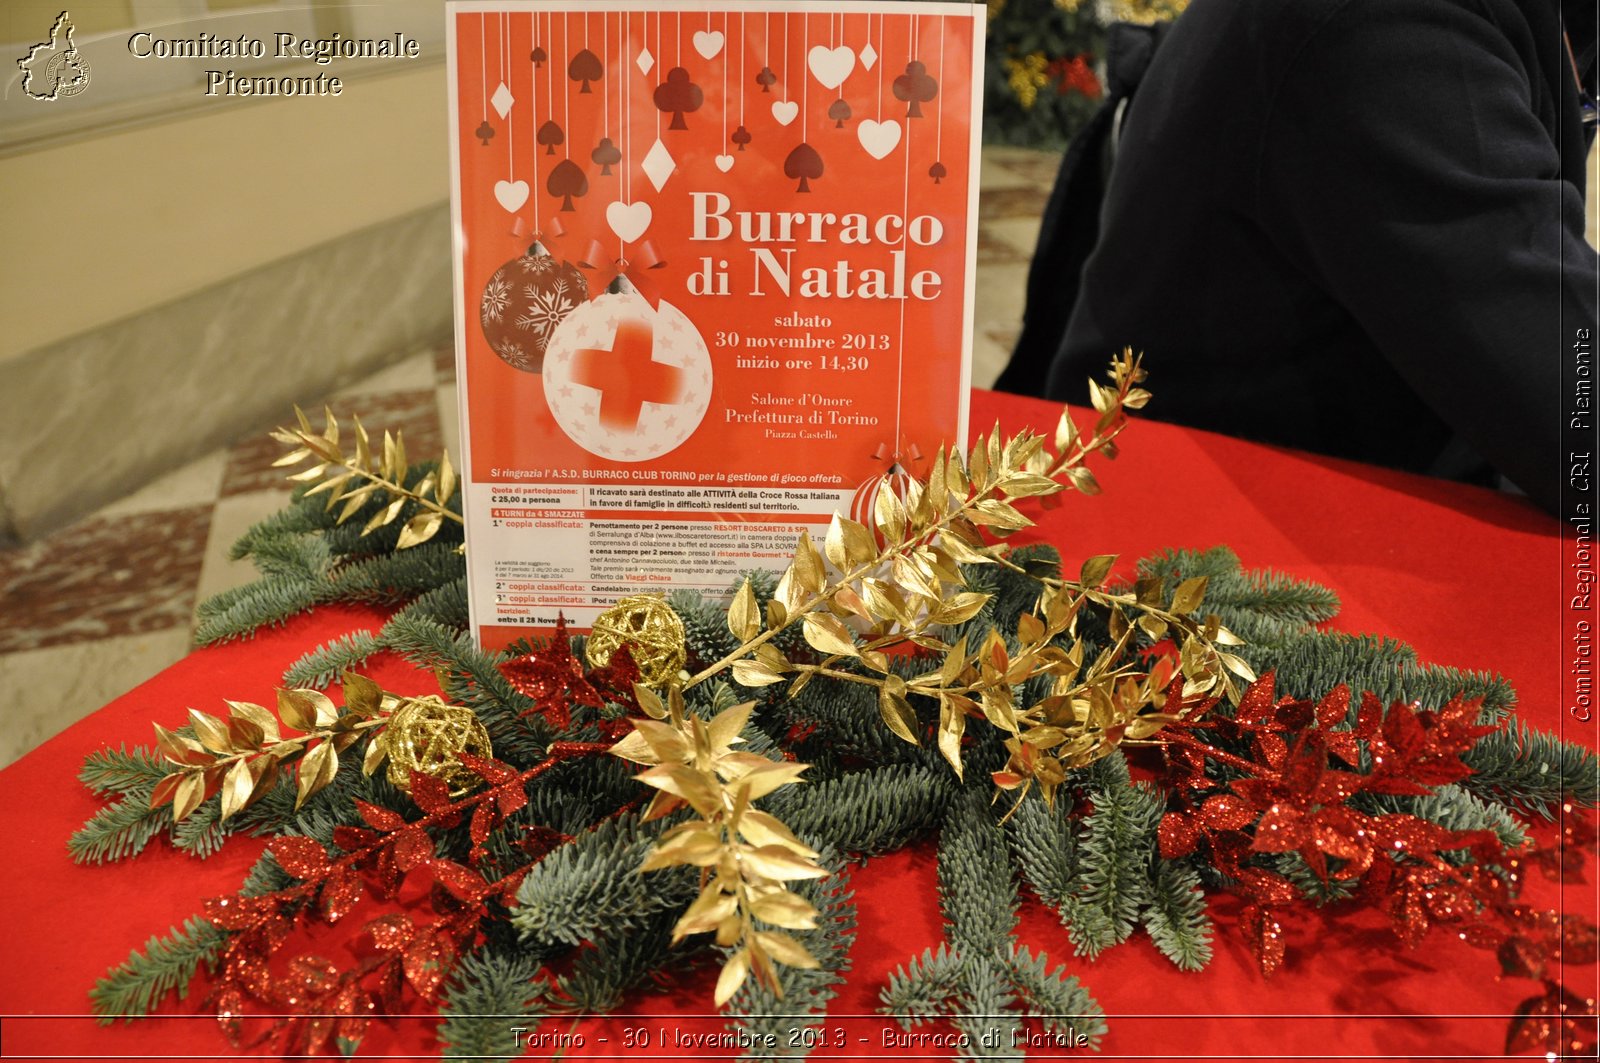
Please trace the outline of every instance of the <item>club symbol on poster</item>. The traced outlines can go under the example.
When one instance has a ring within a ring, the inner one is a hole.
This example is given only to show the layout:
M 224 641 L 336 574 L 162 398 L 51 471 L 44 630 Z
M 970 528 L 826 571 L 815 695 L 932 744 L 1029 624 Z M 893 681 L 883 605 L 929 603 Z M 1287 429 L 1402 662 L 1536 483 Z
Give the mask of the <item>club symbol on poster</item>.
M 636 292 L 604 294 L 569 314 L 557 330 L 546 351 L 543 376 L 545 396 L 554 421 L 569 438 L 594 455 L 622 462 L 644 461 L 667 454 L 685 442 L 700 424 L 709 406 L 712 388 L 711 360 L 705 343 L 694 324 L 677 308 L 663 299 L 655 310 Z

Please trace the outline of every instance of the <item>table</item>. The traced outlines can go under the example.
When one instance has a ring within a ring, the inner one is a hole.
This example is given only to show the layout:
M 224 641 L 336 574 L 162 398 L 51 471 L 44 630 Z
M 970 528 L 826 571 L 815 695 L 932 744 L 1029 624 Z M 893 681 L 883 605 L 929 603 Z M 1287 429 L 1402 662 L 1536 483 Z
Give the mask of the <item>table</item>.
M 1072 497 L 1042 516 L 1039 537 L 1059 545 L 1071 570 L 1083 557 L 1115 551 L 1129 562 L 1161 548 L 1230 545 L 1250 568 L 1270 567 L 1331 586 L 1345 602 L 1335 627 L 1393 635 L 1412 643 L 1423 660 L 1503 673 L 1518 689 L 1524 719 L 1594 747 L 1597 728 L 1562 711 L 1562 677 L 1571 659 L 1560 524 L 1518 498 L 1154 423 L 1136 423 L 1123 435 L 1122 458 L 1097 465 L 1103 497 Z M 286 664 L 313 645 L 384 619 L 376 610 L 328 606 L 244 642 L 198 651 L 0 772 L 9 938 L 0 989 L 5 1054 L 65 1057 L 234 1056 L 210 1019 L 186 1001 L 134 1026 L 99 1027 L 86 1017 L 88 987 L 136 946 L 196 913 L 203 898 L 233 892 L 263 845 L 237 837 L 212 859 L 198 862 L 159 842 L 131 862 L 79 868 L 68 860 L 64 840 L 100 806 L 74 778 L 85 754 L 103 744 L 149 744 L 152 720 L 177 725 L 188 707 L 220 712 L 222 697 L 268 702 Z M 1024 907 L 1021 936 L 1079 975 L 1112 1018 L 1101 1058 L 1482 1057 L 1499 1053 L 1511 1007 L 1537 990 L 1533 982 L 1499 982 L 1492 957 L 1436 932 L 1415 953 L 1402 950 L 1377 916 L 1329 915 L 1292 928 L 1285 971 L 1262 979 L 1235 929 L 1238 906 L 1225 896 L 1212 904 L 1218 924 L 1214 963 L 1200 975 L 1177 971 L 1140 935 L 1092 963 L 1075 957 L 1055 916 L 1034 903 Z M 886 974 L 940 939 L 932 846 L 916 846 L 866 864 L 853 875 L 861 919 L 851 978 L 831 1011 L 852 1033 L 841 1054 L 925 1058 L 916 1051 L 881 1044 L 887 1021 L 870 1016 Z M 710 982 L 698 975 L 670 995 L 642 995 L 628 1007 L 648 1017 L 587 1020 L 573 1057 L 661 1058 L 661 1037 L 677 1029 L 716 1030 L 717 1022 L 684 1017 L 710 1008 Z M 1039 401 L 979 391 L 974 394 L 972 425 L 1051 430 L 1058 409 Z M 415 1016 L 372 1031 L 361 1052 L 393 1059 L 437 1055 L 431 1023 Z M 1567 884 L 1563 893 L 1535 882 L 1535 899 L 1595 916 L 1600 909 L 1594 885 Z M 392 690 L 427 692 L 430 679 L 401 662 L 386 660 L 371 673 Z M 1569 971 L 1568 984 L 1594 996 L 1594 969 Z M 652 1031 L 653 1048 L 622 1048 L 627 1029 Z M 1050 1050 L 1029 1058 L 1065 1058 L 1084 1050 Z M 696 1058 L 700 1052 L 668 1049 L 665 1058 Z

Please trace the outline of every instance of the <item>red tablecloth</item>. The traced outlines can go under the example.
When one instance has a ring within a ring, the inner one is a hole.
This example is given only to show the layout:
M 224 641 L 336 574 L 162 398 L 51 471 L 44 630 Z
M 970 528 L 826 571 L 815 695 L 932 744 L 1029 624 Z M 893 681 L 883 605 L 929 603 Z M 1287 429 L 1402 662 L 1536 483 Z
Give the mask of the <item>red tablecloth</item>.
M 1042 516 L 1041 537 L 1060 546 L 1068 562 L 1113 551 L 1128 562 L 1161 548 L 1230 545 L 1249 567 L 1269 567 L 1323 583 L 1341 594 L 1339 628 L 1392 635 L 1412 643 L 1424 660 L 1503 673 L 1518 688 L 1523 718 L 1593 747 L 1596 727 L 1563 711 L 1563 676 L 1571 677 L 1573 614 L 1563 596 L 1561 524 L 1521 501 L 1492 493 L 1151 423 L 1130 427 L 1118 462 L 1098 464 L 1102 498 L 1073 497 Z M 159 842 L 131 862 L 78 867 L 68 859 L 64 840 L 100 806 L 74 778 L 85 754 L 104 744 L 148 744 L 152 720 L 177 725 L 188 706 L 221 712 L 221 698 L 269 701 L 286 664 L 308 648 L 354 628 L 378 626 L 380 614 L 327 607 L 247 642 L 196 652 L 0 773 L 8 923 L 0 992 L 5 1056 L 192 1058 L 235 1055 L 210 1020 L 189 1003 L 169 1004 L 156 1019 L 104 1028 L 85 1016 L 89 986 L 132 949 L 198 911 L 201 899 L 234 891 L 263 843 L 239 837 L 209 861 L 194 860 Z M 1263 980 L 1235 929 L 1236 904 L 1219 897 L 1215 960 L 1203 974 L 1182 974 L 1139 935 L 1093 962 L 1076 958 L 1061 926 L 1039 905 L 1024 906 L 1022 937 L 1080 975 L 1111 1018 L 1105 1058 L 1494 1057 L 1501 1051 L 1509 1011 L 1538 988 L 1531 982 L 1498 979 L 1492 957 L 1436 932 L 1416 952 L 1400 949 L 1380 917 L 1331 914 L 1291 928 L 1285 970 Z M 861 920 L 850 982 L 833 1006 L 826 1034 L 845 1043 L 827 1054 L 932 1059 L 949 1054 L 883 1040 L 894 1027 L 873 1012 L 887 973 L 940 939 L 932 851 L 924 846 L 872 861 L 853 874 Z M 628 1007 L 641 1016 L 585 1020 L 574 1057 L 697 1058 L 711 1053 L 671 1046 L 676 1033 L 719 1029 L 717 1021 L 690 1017 L 710 1010 L 710 985 L 702 976 L 666 996 L 641 994 Z M 973 426 L 1053 428 L 1054 406 L 980 391 L 974 395 Z M 393 1059 L 437 1055 L 431 1023 L 417 1016 L 372 1031 L 361 1052 Z M 1597 915 L 1596 886 L 1535 884 L 1536 899 Z M 426 691 L 426 676 L 390 660 L 373 674 L 392 689 Z M 1568 984 L 1596 996 L 1595 969 L 1567 971 Z M 1030 1058 L 1061 1058 L 1084 1053 L 1060 1048 L 1030 1052 Z

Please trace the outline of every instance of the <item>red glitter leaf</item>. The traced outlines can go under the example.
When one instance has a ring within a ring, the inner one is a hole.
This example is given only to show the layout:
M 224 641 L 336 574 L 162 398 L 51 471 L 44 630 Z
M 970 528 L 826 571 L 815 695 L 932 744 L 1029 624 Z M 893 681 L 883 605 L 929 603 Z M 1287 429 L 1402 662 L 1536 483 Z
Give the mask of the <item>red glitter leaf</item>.
M 1274 771 L 1281 770 L 1288 756 L 1288 745 L 1280 735 L 1268 732 L 1258 732 L 1256 736 L 1256 747 L 1258 759 Z
M 1561 958 L 1566 964 L 1583 965 L 1596 963 L 1600 956 L 1600 942 L 1597 938 L 1597 928 L 1595 924 L 1579 916 L 1571 915 L 1563 917 L 1560 934 Z
M 325 994 L 338 983 L 338 969 L 330 960 L 317 956 L 299 956 L 292 959 L 289 964 L 289 979 L 293 988 L 301 990 L 302 994 L 320 996 Z
M 1370 860 L 1373 844 L 1371 818 L 1339 805 L 1322 808 L 1315 816 L 1311 829 L 1311 839 L 1321 851 L 1343 860 L 1356 860 L 1365 855 Z
M 219 929 L 234 931 L 245 931 L 259 926 L 276 913 L 276 903 L 269 897 L 250 898 L 238 897 L 208 899 L 202 907 L 206 918 Z
M 356 798 L 355 806 L 362 819 L 375 829 L 386 833 L 398 830 L 405 826 L 406 821 L 396 812 Z
M 323 887 L 319 900 L 322 913 L 328 923 L 336 923 L 351 911 L 360 900 L 364 892 L 364 885 L 359 875 L 353 869 L 345 868 L 335 873 Z
M 413 801 L 426 813 L 431 815 L 447 810 L 452 804 L 447 784 L 441 780 L 415 770 L 411 774 L 410 791 Z
M 496 817 L 494 807 L 491 803 L 483 803 L 476 807 L 471 818 L 469 832 L 473 844 L 471 858 L 475 861 L 481 859 L 485 852 L 482 846 L 496 825 Z
M 1170 812 L 1163 816 L 1158 827 L 1159 852 L 1162 858 L 1170 860 L 1186 856 L 1193 852 L 1198 844 L 1200 833 L 1193 819 L 1183 812 Z
M 1199 812 L 1199 817 L 1206 826 L 1214 830 L 1227 830 L 1242 829 L 1255 820 L 1258 810 L 1239 797 L 1229 794 L 1224 794 L 1211 797 L 1205 801 Z
M 536 862 L 564 843 L 571 840 L 569 836 L 546 826 L 537 825 L 528 828 L 522 842 L 522 847 Z
M 414 934 L 414 928 L 408 916 L 396 913 L 381 916 L 372 920 L 365 925 L 364 930 L 371 935 L 377 948 L 383 951 L 400 951 L 409 944 Z
M 464 901 L 475 901 L 481 895 L 485 882 L 482 877 L 464 866 L 447 860 L 434 860 L 431 867 L 437 881 L 454 896 Z
M 1265 723 L 1272 715 L 1275 692 L 1275 672 L 1269 671 L 1250 684 L 1240 699 L 1235 718 L 1240 724 L 1249 725 Z
M 1349 688 L 1343 684 L 1339 684 L 1326 694 L 1318 703 L 1315 712 L 1318 724 L 1325 731 L 1344 723 L 1348 716 L 1351 697 Z
M 1353 766 L 1359 764 L 1360 754 L 1360 745 L 1353 732 L 1345 731 L 1337 731 L 1326 734 L 1326 742 L 1329 753 L 1345 763 Z
M 1275 804 L 1267 809 L 1256 826 L 1252 848 L 1260 852 L 1285 852 L 1300 848 L 1306 838 L 1306 816 L 1301 810 L 1290 806 Z
M 1302 805 L 1308 805 L 1314 800 L 1321 786 L 1322 778 L 1327 766 L 1327 754 L 1319 734 L 1303 734 L 1283 763 L 1280 784 L 1284 791 L 1293 798 L 1297 798 Z
M 402 872 L 407 872 L 433 857 L 435 851 L 433 842 L 421 828 L 412 826 L 396 834 L 393 847 L 395 866 Z
M 1282 964 L 1285 948 L 1284 932 L 1281 924 L 1271 911 L 1253 904 L 1245 907 L 1240 914 L 1240 928 L 1264 976 L 1269 977 L 1277 971 Z
M 1246 894 L 1259 904 L 1276 905 L 1290 905 L 1298 899 L 1298 892 L 1290 881 L 1275 873 L 1258 868 L 1240 868 L 1238 877 Z
M 1383 721 L 1384 713 L 1382 702 L 1372 692 L 1363 692 L 1354 733 L 1364 741 L 1376 735 Z
M 460 763 L 492 785 L 500 785 L 517 777 L 517 771 L 496 760 L 485 758 L 463 751 L 457 755 Z
M 371 866 L 373 883 L 380 895 L 386 899 L 391 899 L 397 894 L 404 876 L 395 859 L 392 849 L 384 848 L 379 851 Z
M 449 971 L 454 951 L 446 940 L 435 934 L 422 934 L 413 939 L 405 951 L 403 965 L 406 979 L 425 1000 L 433 1000 Z
M 321 844 L 310 838 L 302 837 L 282 837 L 269 842 L 268 849 L 285 872 L 299 879 L 310 879 L 325 873 L 329 866 L 329 859 Z
M 522 787 L 507 787 L 497 791 L 495 799 L 502 817 L 508 817 L 526 805 L 528 800 L 526 792 Z
M 1310 702 L 1301 700 L 1281 701 L 1275 710 L 1273 724 L 1276 728 L 1291 731 L 1300 731 L 1309 727 L 1316 718 L 1314 706 Z
M 374 832 L 361 828 L 346 826 L 334 827 L 333 838 L 335 845 L 347 853 L 363 849 L 376 842 L 380 836 Z

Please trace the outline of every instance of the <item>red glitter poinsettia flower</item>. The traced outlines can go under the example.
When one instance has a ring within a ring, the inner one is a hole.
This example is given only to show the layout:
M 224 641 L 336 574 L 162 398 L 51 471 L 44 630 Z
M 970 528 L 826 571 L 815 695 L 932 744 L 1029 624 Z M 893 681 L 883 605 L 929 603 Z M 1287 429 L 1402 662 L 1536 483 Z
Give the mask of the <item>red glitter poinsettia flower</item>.
M 562 733 L 571 727 L 571 707 L 578 705 L 599 709 L 609 702 L 636 707 L 633 690 L 640 677 L 638 669 L 626 647 L 620 648 L 606 666 L 587 672 L 572 651 L 564 616 L 559 614 L 555 631 L 546 647 L 500 664 L 500 671 L 517 691 L 533 700 L 534 704 L 527 714 L 542 715 L 554 730 Z M 607 737 L 620 738 L 630 730 L 624 719 L 602 721 L 601 728 Z

